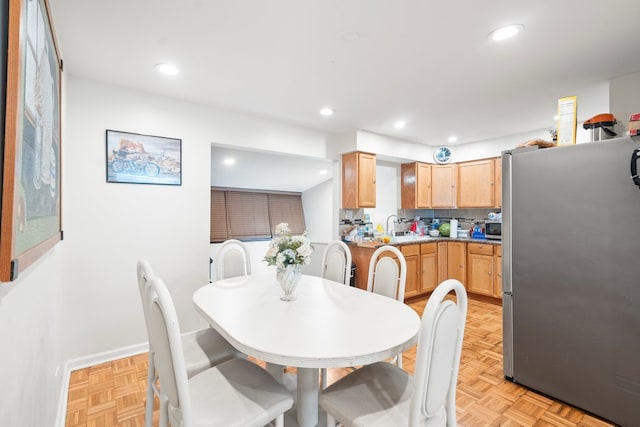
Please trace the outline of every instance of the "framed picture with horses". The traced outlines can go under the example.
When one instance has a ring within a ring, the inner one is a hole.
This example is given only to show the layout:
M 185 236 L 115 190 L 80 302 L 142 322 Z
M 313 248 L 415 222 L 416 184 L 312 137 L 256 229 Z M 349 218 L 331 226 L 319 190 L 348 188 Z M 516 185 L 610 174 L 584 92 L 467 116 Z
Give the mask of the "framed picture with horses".
M 106 130 L 106 182 L 121 183 L 171 185 L 181 185 L 181 139 L 148 135 L 112 130 Z

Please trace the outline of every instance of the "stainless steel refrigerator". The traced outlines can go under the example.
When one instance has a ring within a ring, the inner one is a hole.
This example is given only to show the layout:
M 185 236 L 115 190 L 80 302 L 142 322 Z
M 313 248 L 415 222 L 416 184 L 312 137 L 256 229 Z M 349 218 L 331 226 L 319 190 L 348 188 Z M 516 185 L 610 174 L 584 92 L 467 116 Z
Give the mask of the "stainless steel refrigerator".
M 632 154 L 640 145 L 640 139 L 625 137 L 598 142 L 541 149 L 526 148 L 503 152 L 503 283 L 504 373 L 506 378 L 623 426 L 640 426 L 640 189 L 631 177 Z

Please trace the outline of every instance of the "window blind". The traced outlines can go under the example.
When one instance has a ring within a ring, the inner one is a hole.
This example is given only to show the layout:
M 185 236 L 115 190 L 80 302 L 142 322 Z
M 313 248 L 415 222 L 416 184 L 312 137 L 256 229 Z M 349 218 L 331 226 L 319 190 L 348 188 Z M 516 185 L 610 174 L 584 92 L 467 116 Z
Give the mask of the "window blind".
M 225 195 L 224 191 L 215 190 L 211 190 L 210 234 L 210 242 L 220 242 L 228 239 L 228 231 Z
M 236 189 L 214 188 L 211 191 L 211 207 L 210 242 L 220 242 L 232 238 L 240 240 L 261 239 L 267 239 L 271 238 L 276 226 L 283 222 L 288 223 L 293 234 L 301 234 L 306 229 L 301 194 L 297 193 L 268 192 Z
M 229 238 L 239 239 L 256 238 L 269 238 L 271 235 L 268 212 L 268 194 L 246 192 L 226 191 L 228 232 Z
M 300 195 L 274 194 L 269 194 L 269 213 L 272 233 L 279 223 L 288 223 L 290 231 L 294 234 L 302 234 L 306 228 L 303 209 L 302 200 Z

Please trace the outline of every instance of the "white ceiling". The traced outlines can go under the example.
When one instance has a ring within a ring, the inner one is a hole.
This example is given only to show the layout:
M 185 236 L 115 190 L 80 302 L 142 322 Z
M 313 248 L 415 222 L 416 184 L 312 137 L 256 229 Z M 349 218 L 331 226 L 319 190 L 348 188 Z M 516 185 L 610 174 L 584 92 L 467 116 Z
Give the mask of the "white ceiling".
M 333 161 L 314 159 L 292 156 L 276 155 L 265 152 L 246 151 L 225 147 L 213 146 L 211 160 L 211 183 L 216 186 L 223 187 L 300 192 L 305 191 L 333 177 Z M 231 165 L 224 164 L 224 159 L 232 159 L 236 162 Z
M 185 100 L 202 103 L 334 133 L 362 129 L 431 145 L 447 144 L 447 136 L 457 135 L 459 144 L 552 127 L 558 98 L 575 94 L 616 77 L 640 71 L 640 0 L 529 0 L 462 0 L 456 1 L 384 0 L 108 0 L 49 0 L 67 73 Z M 525 25 L 525 29 L 517 38 L 498 44 L 489 40 L 488 32 L 511 22 Z M 177 64 L 181 73 L 175 78 L 159 77 L 152 66 L 164 61 Z M 337 112 L 332 118 L 319 117 L 318 110 L 324 106 L 332 106 Z M 400 119 L 408 121 L 404 130 L 393 129 L 393 123 Z

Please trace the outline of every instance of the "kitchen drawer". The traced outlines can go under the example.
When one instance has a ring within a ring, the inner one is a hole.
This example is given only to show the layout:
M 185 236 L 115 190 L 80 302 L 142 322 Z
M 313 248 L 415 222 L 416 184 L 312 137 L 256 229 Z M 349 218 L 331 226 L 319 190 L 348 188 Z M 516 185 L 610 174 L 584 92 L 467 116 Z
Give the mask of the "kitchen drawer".
M 500 245 L 496 245 L 496 255 L 498 256 L 502 256 L 502 246 Z
M 409 245 L 404 245 L 400 246 L 400 249 L 403 255 L 405 256 L 420 255 L 420 244 L 413 244 Z
M 482 255 L 493 255 L 493 247 L 494 245 L 489 244 L 473 243 L 469 243 L 467 249 L 469 254 L 470 253 Z
M 437 243 L 425 243 L 420 245 L 420 250 L 421 254 L 424 254 L 437 253 Z

